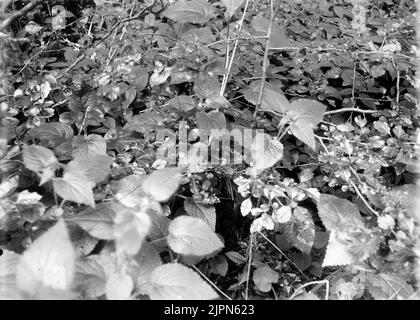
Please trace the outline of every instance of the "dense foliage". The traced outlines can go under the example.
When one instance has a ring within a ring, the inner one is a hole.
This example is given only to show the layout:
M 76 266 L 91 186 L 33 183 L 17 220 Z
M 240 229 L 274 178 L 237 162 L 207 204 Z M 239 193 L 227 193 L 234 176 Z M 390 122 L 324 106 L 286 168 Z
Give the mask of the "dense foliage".
M 8 0 L 0 3 L 0 249 L 0 298 L 5 299 L 92 298 L 131 299 L 418 299 L 416 278 L 420 279 L 419 254 L 419 216 L 411 200 L 416 197 L 418 107 L 416 69 L 415 5 L 413 1 L 381 0 L 265 0 L 159 0 L 76 0 L 68 1 Z M 201 151 L 220 142 L 214 130 L 263 130 L 263 153 L 252 135 L 249 142 L 229 139 L 231 148 L 217 164 L 207 162 Z M 182 152 L 188 153 L 188 161 L 181 163 Z M 229 157 L 237 156 L 241 161 L 233 164 Z M 188 140 L 183 142 L 181 132 L 188 132 Z

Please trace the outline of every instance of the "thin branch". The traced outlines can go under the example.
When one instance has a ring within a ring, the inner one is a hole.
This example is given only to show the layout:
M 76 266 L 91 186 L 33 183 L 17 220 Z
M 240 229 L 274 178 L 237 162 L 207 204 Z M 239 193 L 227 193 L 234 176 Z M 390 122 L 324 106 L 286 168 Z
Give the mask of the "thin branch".
M 251 267 L 252 263 L 253 241 L 254 235 L 252 234 L 250 235 L 249 246 L 248 259 L 247 270 L 246 281 L 245 300 L 248 300 L 249 296 L 248 291 L 249 293 L 249 282 Z
M 377 113 L 380 111 L 376 110 L 368 110 L 356 108 L 340 108 L 342 109 L 327 111 L 323 114 L 327 115 L 339 113 L 344 112 L 356 112 L 369 114 L 372 113 Z
M 220 289 L 207 277 L 194 265 L 192 265 L 192 268 L 198 273 L 214 288 L 223 296 L 227 299 L 229 300 L 233 300 L 231 298 Z
M 263 60 L 263 67 L 261 81 L 260 89 L 258 99 L 253 116 L 254 122 L 255 120 L 258 112 L 260 107 L 261 107 L 264 90 L 265 84 L 266 75 L 269 62 L 268 60 L 268 56 L 270 44 L 270 39 L 272 31 L 272 28 L 276 14 L 274 11 L 273 5 L 273 1 L 271 0 L 270 1 L 270 18 L 267 32 L 267 36 L 265 50 Z
M 25 15 L 31 11 L 37 6 L 45 2 L 45 0 L 33 0 L 30 2 L 25 6 L 21 9 L 13 13 L 0 24 L 0 31 L 2 31 L 6 29 L 17 19 Z
M 328 300 L 329 298 L 329 281 L 327 280 L 322 280 L 318 281 L 315 281 L 309 282 L 299 287 L 293 294 L 289 299 L 289 300 L 293 300 L 302 289 L 308 286 L 316 284 L 325 284 L 326 287 L 325 300 Z
M 231 57 L 230 56 L 230 61 L 229 66 L 223 78 L 222 84 L 220 92 L 220 96 L 223 96 L 226 89 L 227 82 L 229 77 L 232 66 L 239 41 L 240 33 L 241 35 L 242 28 L 247 10 L 249 3 L 250 0 L 247 0 L 244 9 L 240 22 L 239 27 L 238 33 L 236 39 Z
M 303 272 L 288 256 L 275 244 L 261 232 L 259 230 L 258 233 L 261 236 L 278 251 L 282 256 L 298 270 L 306 279 L 309 279 Z
M 356 193 L 366 206 L 371 212 L 377 216 L 379 216 L 379 213 L 375 210 L 373 209 L 365 198 L 360 191 L 353 181 L 349 180 L 351 186 L 352 186 Z

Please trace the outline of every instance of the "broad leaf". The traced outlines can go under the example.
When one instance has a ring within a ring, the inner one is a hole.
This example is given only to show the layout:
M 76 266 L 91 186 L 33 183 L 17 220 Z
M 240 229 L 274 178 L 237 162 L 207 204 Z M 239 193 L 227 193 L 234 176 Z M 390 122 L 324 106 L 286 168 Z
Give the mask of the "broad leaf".
M 55 291 L 58 295 L 66 294 L 71 288 L 74 270 L 75 254 L 68 233 L 65 223 L 61 219 L 57 223 L 37 239 L 34 242 L 23 254 L 18 264 L 16 271 L 16 275 L 17 285 L 21 294 L 27 298 L 43 298 L 42 294 L 49 290 L 50 294 Z
M 132 174 L 120 180 L 112 182 L 115 188 L 114 194 L 115 199 L 125 206 L 130 207 L 134 207 L 142 204 L 144 200 L 143 198 L 147 196 L 145 192 L 142 187 L 142 184 L 147 175 L 143 174 Z
M 167 105 L 177 110 L 179 110 L 185 112 L 189 111 L 195 108 L 195 103 L 193 99 L 189 96 L 183 95 L 179 95 L 172 99 L 167 102 Z
M 181 264 L 175 263 L 168 263 L 156 268 L 151 275 L 151 285 L 149 297 L 153 300 L 209 300 L 218 298 L 218 294 L 195 272 Z
M 13 252 L 5 249 L 0 257 L 0 300 L 18 299 L 20 298 L 18 293 L 16 281 L 16 269 L 20 256 Z
M 106 296 L 108 300 L 128 300 L 134 287 L 134 283 L 131 277 L 127 274 L 121 271 L 111 274 L 106 283 Z
M 314 150 L 315 150 L 315 138 L 313 130 L 322 119 L 326 110 L 326 106 L 316 101 L 307 99 L 296 99 L 289 105 L 291 113 L 293 114 L 293 122 L 291 123 L 289 128 L 294 136 Z
M 264 88 L 261 104 L 260 111 L 272 111 L 280 114 L 285 112 L 290 109 L 290 103 L 281 91 L 266 81 Z M 249 87 L 242 91 L 246 100 L 252 104 L 257 105 L 260 91 L 261 81 L 253 81 L 249 86 Z
M 322 266 L 324 267 L 333 266 L 341 266 L 351 264 L 356 262 L 354 255 L 349 251 L 348 244 L 344 241 L 339 239 L 337 235 L 337 231 L 333 230 L 330 234 L 329 241 L 326 251 Z
M 186 216 L 179 216 L 172 221 L 169 226 L 169 233 L 167 240 L 170 247 L 176 253 L 188 256 L 205 256 L 213 253 L 223 248 L 224 244 L 203 220 L 197 218 Z
M 65 200 L 76 202 L 76 203 L 85 204 L 95 208 L 95 202 L 92 189 L 95 184 L 87 179 L 84 175 L 76 172 L 65 172 L 62 178 L 57 178 L 53 179 L 53 183 L 54 191 L 61 197 Z
M 279 279 L 279 274 L 267 266 L 262 266 L 264 267 L 260 267 L 254 271 L 253 276 L 253 280 L 258 290 L 259 290 L 263 292 L 267 292 L 271 290 L 272 286 L 273 283 L 277 283 Z
M 115 213 L 110 205 L 105 203 L 99 203 L 95 209 L 89 208 L 85 209 L 76 215 L 70 215 L 63 217 L 66 221 L 75 223 L 91 235 L 99 239 L 105 239 L 110 240 L 114 238 L 113 231 L 113 220 L 115 216 Z
M 229 17 L 232 17 L 236 11 L 242 4 L 245 1 L 243 0 L 222 0 L 222 2 L 226 8 L 226 9 L 228 13 Z
M 399 300 L 407 300 L 413 294 L 414 290 L 403 278 L 396 274 L 382 273 L 377 274 L 373 273 L 369 273 L 367 277 L 369 281 L 367 286 L 368 290 L 375 300 L 388 300 L 392 299 Z
M 32 145 L 23 149 L 23 160 L 25 167 L 37 173 L 41 180 L 39 185 L 41 185 L 53 178 L 58 164 L 58 161 L 52 151 L 46 148 L 40 146 Z
M 113 159 L 105 155 L 97 154 L 78 154 L 74 160 L 67 164 L 65 172 L 76 172 L 81 174 L 85 176 L 87 180 L 96 184 L 103 181 L 110 172 L 111 168 L 110 167 L 113 161 Z
M 80 155 L 96 154 L 105 155 L 106 153 L 106 140 L 102 136 L 95 134 L 91 134 L 87 137 L 83 136 L 78 136 L 74 137 L 72 141 L 73 151 L 73 156 L 76 157 Z
M 174 3 L 167 8 L 163 13 L 163 15 L 177 22 L 186 23 L 198 23 L 202 24 L 206 22 L 211 19 L 214 15 L 214 7 L 210 3 L 205 0 L 193 0 L 189 1 L 183 0 L 179 0 Z
M 281 26 L 274 22 L 272 28 L 271 35 L 269 41 L 269 48 L 276 48 L 289 47 L 291 46 L 290 41 L 286 34 L 284 30 Z M 269 24 L 269 19 L 259 16 L 253 19 L 251 23 L 252 27 L 256 31 L 256 35 L 267 35 Z
M 215 207 L 213 206 L 207 205 L 200 203 L 195 202 L 192 198 L 187 198 L 184 202 L 184 208 L 185 210 L 190 216 L 198 218 L 204 221 L 208 224 L 212 231 L 215 231 L 216 223 L 216 214 Z
M 255 170 L 259 171 L 270 168 L 277 163 L 277 161 L 281 160 L 283 156 L 283 145 L 280 141 L 275 138 L 273 138 L 269 135 L 264 133 L 263 135 L 258 135 L 254 138 L 251 146 L 251 150 L 248 150 L 248 152 L 246 160 Z
M 337 196 L 325 194 L 321 194 L 318 203 L 317 202 L 318 213 L 325 227 L 329 230 L 342 230 L 346 232 L 351 228 L 356 229 L 365 227 L 362 218 L 356 206 L 348 200 L 337 197 Z
M 143 190 L 150 195 L 155 199 L 160 202 L 164 202 L 168 200 L 177 190 L 181 181 L 182 176 L 179 169 L 174 167 L 175 168 L 166 168 L 159 170 L 153 171 L 150 175 L 146 177 L 142 184 Z
M 114 235 L 118 252 L 124 252 L 130 255 L 134 255 L 138 252 L 150 229 L 151 223 L 150 217 L 148 215 L 144 210 L 148 208 L 137 209 L 127 208 L 121 208 L 117 213 L 114 223 Z
M 56 146 L 60 144 L 66 140 L 73 137 L 74 133 L 72 128 L 68 125 L 58 122 L 53 122 L 49 123 L 45 123 L 38 127 L 33 128 L 28 131 L 28 136 L 33 137 L 46 142 L 46 147 L 52 147 Z
M 140 293 L 145 294 L 150 294 L 151 284 L 150 282 L 152 273 L 155 269 L 162 265 L 162 262 L 158 252 L 156 250 L 153 245 L 145 241 L 142 246 L 140 251 L 134 256 L 134 260 L 135 260 L 138 266 L 136 273 L 136 287 Z
M 203 131 L 205 133 L 209 135 L 212 133 L 212 130 L 222 130 L 226 128 L 226 119 L 223 113 L 222 112 L 214 111 L 207 113 L 203 111 L 200 111 L 200 112 L 196 114 L 197 121 L 199 129 Z

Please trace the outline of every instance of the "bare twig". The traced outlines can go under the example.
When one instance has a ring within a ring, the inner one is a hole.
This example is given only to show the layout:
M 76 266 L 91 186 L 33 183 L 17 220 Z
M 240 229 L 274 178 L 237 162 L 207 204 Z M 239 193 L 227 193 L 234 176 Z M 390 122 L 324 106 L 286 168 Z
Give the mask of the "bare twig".
M 220 289 L 207 277 L 199 270 L 196 266 L 192 265 L 192 268 L 198 273 L 214 288 L 223 296 L 228 300 L 232 300 L 231 298 Z
M 31 11 L 37 6 L 45 2 L 45 0 L 32 0 L 25 6 L 21 9 L 11 14 L 8 18 L 4 19 L 2 23 L 0 25 L 0 31 L 2 31 L 6 29 L 17 19 L 25 15 Z
M 247 0 L 244 9 L 239 25 L 239 29 L 238 32 L 234 46 L 232 54 L 230 58 L 230 60 L 228 68 L 223 78 L 222 84 L 220 92 L 220 95 L 223 96 L 226 89 L 227 82 L 229 77 L 232 66 L 234 61 L 235 55 L 239 41 L 239 39 L 244 21 L 247 10 L 249 3 L 250 0 Z
M 254 122 L 256 118 L 259 108 L 261 107 L 263 95 L 264 91 L 267 68 L 269 63 L 268 59 L 268 55 L 270 46 L 270 39 L 272 31 L 272 28 L 276 14 L 274 11 L 274 5 L 272 0 L 270 0 L 270 18 L 267 32 L 267 36 L 265 50 L 263 60 L 263 67 L 261 81 L 259 94 L 257 102 L 253 116 Z
M 336 110 L 326 111 L 324 114 L 326 115 L 339 113 L 344 112 L 356 112 L 369 114 L 370 113 L 377 113 L 380 111 L 376 110 L 367 110 L 356 108 L 343 108 Z
M 258 232 L 259 235 L 263 237 L 266 241 L 274 247 L 282 256 L 298 270 L 306 279 L 309 279 L 303 272 L 288 256 L 275 244 L 261 232 Z
M 289 300 L 293 300 L 298 294 L 301 290 L 308 286 L 316 284 L 325 284 L 326 287 L 325 300 L 328 300 L 329 298 L 329 281 L 327 280 L 321 280 L 319 281 L 315 281 L 309 282 L 299 287 L 293 294 L 289 299 Z
M 245 300 L 248 300 L 249 294 L 249 284 L 250 274 L 252 262 L 253 243 L 253 241 L 254 235 L 252 234 L 251 233 L 249 242 L 248 261 L 247 268 L 246 281 Z

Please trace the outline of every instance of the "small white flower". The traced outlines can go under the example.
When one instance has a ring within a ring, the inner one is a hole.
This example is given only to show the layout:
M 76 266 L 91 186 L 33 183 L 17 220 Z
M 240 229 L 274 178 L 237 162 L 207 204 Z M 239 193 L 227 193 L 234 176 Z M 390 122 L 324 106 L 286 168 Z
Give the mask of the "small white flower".
M 379 228 L 385 230 L 394 228 L 395 224 L 395 221 L 392 216 L 388 215 L 386 215 L 378 217 L 378 220 L 377 220 Z

